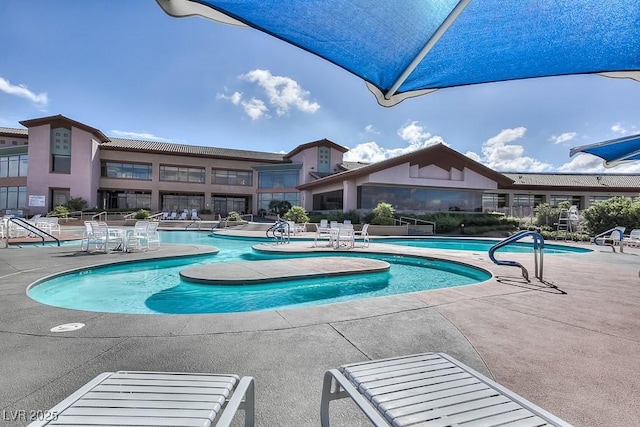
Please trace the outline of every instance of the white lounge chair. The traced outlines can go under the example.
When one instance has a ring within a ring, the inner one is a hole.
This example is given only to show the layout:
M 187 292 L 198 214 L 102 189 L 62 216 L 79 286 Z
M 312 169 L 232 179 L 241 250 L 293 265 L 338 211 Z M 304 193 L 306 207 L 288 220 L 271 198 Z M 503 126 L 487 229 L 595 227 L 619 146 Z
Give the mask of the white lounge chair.
M 244 427 L 250 427 L 255 425 L 254 382 L 253 377 L 200 373 L 158 372 L 121 371 L 102 373 L 51 409 L 43 413 L 43 419 L 31 423 L 28 427 L 40 427 L 50 424 L 54 425 L 153 426 L 210 426 L 225 427 L 230 426 L 238 410 L 245 410 Z
M 610 246 L 615 253 L 615 246 L 620 246 L 620 252 L 623 252 L 623 248 L 624 232 L 627 228 L 623 226 L 617 226 L 598 235 L 592 238 L 592 242 L 598 245 Z
M 329 401 L 350 397 L 375 426 L 429 426 L 478 425 L 487 426 L 518 425 L 537 426 L 548 425 L 570 427 L 567 423 L 446 354 L 442 353 L 425 353 L 415 355 L 350 364 L 325 372 L 320 413 L 322 427 L 329 427 Z

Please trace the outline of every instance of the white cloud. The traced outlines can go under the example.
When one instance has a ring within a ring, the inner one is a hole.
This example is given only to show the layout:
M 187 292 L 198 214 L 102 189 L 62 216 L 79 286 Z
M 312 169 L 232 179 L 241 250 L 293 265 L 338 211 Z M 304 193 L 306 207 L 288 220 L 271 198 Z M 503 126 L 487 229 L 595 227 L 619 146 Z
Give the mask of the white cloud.
M 370 124 L 370 125 L 365 126 L 365 133 L 370 134 L 378 134 L 380 133 L 374 126 Z
M 568 162 L 558 167 L 558 171 L 571 173 L 569 172 L 591 173 L 604 172 L 603 160 L 601 158 L 588 154 L 578 154 Z
M 623 163 L 614 167 L 610 168 L 605 167 L 601 158 L 585 153 L 577 154 L 570 162 L 561 165 L 557 171 L 571 173 L 571 172 L 586 173 L 640 173 L 640 162 L 633 162 Z
M 416 121 L 412 121 L 399 129 L 397 133 L 404 140 L 410 143 L 410 147 L 405 151 L 407 152 L 427 147 L 428 146 L 440 143 L 447 145 L 443 139 L 439 136 L 433 136 L 427 131 Z M 413 150 L 409 149 L 413 146 Z
M 575 132 L 566 132 L 559 135 L 553 135 L 550 137 L 550 141 L 552 141 L 556 144 L 560 144 L 574 139 L 577 135 L 577 133 Z
M 382 161 L 388 158 L 386 148 L 380 147 L 376 142 L 372 141 L 359 144 L 345 153 L 343 157 L 345 161 L 357 161 L 367 163 L 372 163 Z
M 618 123 L 614 124 L 611 128 L 612 131 L 618 133 L 623 134 L 627 133 L 626 127 L 625 129 L 619 121 Z
M 268 118 L 268 109 L 263 101 L 256 98 L 251 98 L 251 100 L 242 102 L 242 105 L 246 114 L 253 120 L 256 120 L 262 117 L 267 116 Z
M 400 128 L 397 132 L 401 139 L 408 142 L 408 146 L 389 149 L 379 146 L 377 142 L 373 141 L 362 143 L 351 149 L 343 156 L 346 161 L 358 161 L 368 163 L 378 162 L 405 154 L 439 143 L 448 144 L 439 136 L 433 136 L 422 127 L 416 120 Z
M 263 88 L 269 100 L 270 105 L 276 109 L 276 115 L 281 116 L 287 114 L 291 108 L 295 108 L 303 112 L 310 113 L 314 113 L 320 109 L 319 103 L 309 101 L 309 92 L 302 89 L 296 81 L 288 77 L 282 76 L 275 76 L 268 70 L 264 70 L 256 69 L 241 76 L 241 78 L 252 83 L 256 83 Z
M 28 99 L 35 103 L 38 107 L 42 109 L 46 107 L 48 103 L 48 98 L 47 93 L 43 93 L 37 94 L 29 90 L 26 85 L 14 85 L 0 76 L 0 91 L 4 92 L 10 95 L 14 95 L 20 97 Z
M 525 148 L 521 145 L 511 143 L 517 140 L 523 138 L 526 132 L 526 128 L 521 127 L 510 129 L 504 129 L 497 135 L 489 139 L 481 147 L 482 155 L 472 152 L 466 152 L 467 156 L 497 171 L 519 171 L 542 172 L 552 169 L 552 165 L 541 162 L 533 158 L 524 155 Z
M 223 94 L 217 94 L 215 99 L 221 99 L 230 101 L 234 105 L 240 105 L 248 116 L 254 121 L 263 117 L 270 117 L 268 114 L 269 110 L 264 101 L 254 97 L 247 101 L 243 100 L 243 93 L 235 91 L 232 95 L 228 96 Z
M 168 139 L 160 137 L 148 132 L 137 132 L 116 130 L 112 130 L 108 132 L 111 136 L 120 138 L 140 140 L 144 140 L 167 141 L 171 141 Z

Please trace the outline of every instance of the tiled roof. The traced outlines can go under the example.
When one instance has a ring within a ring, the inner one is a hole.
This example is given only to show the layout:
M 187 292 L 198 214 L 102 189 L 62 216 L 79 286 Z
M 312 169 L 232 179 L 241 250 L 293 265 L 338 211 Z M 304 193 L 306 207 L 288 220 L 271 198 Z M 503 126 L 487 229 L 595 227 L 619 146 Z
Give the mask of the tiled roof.
M 283 162 L 283 154 L 243 150 L 202 146 L 198 146 L 164 142 L 135 140 L 116 138 L 110 137 L 110 142 L 101 144 L 101 149 L 126 150 L 184 155 L 193 155 L 213 157 L 220 157 L 272 162 Z
M 524 186 L 538 186 L 561 187 L 604 187 L 627 188 L 632 188 L 636 189 L 640 188 L 640 174 L 612 174 L 608 173 L 594 174 L 572 174 L 550 173 L 516 173 L 502 173 L 514 181 L 513 187 Z
M 344 170 L 351 170 L 360 168 L 366 166 L 367 166 L 371 163 L 367 163 L 348 161 L 344 161 L 338 166 Z
M 26 129 L 18 129 L 14 128 L 0 127 L 0 134 L 10 134 L 18 136 L 28 136 L 28 130 Z

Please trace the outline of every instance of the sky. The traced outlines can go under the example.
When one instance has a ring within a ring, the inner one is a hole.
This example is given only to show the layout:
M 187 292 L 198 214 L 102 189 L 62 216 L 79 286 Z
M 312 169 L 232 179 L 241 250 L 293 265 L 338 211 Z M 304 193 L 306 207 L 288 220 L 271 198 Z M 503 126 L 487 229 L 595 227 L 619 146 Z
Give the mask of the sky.
M 1 0 L 0 9 L 0 127 L 23 128 L 18 121 L 60 114 L 98 129 L 110 137 L 147 140 L 271 152 L 289 152 L 298 145 L 326 138 L 349 149 L 344 158 L 349 161 L 376 162 L 440 142 L 491 168 L 502 172 L 639 173 L 640 162 L 605 169 L 600 158 L 585 154 L 569 157 L 570 148 L 640 133 L 640 82 L 589 75 L 541 78 L 443 89 L 422 97 L 408 99 L 391 108 L 380 107 L 361 79 L 315 56 L 255 30 L 217 23 L 200 17 L 174 18 L 164 13 L 154 0 Z

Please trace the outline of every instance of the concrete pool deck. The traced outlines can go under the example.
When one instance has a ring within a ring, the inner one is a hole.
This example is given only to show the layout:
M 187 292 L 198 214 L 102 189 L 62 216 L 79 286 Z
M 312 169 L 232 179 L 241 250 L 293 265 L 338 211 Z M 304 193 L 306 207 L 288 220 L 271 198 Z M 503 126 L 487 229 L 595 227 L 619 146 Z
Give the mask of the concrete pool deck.
M 612 253 L 610 249 L 586 245 L 596 251 L 585 254 L 547 255 L 544 259 L 544 283 L 523 281 L 519 269 L 492 265 L 486 253 L 411 248 L 373 243 L 366 251 L 403 253 L 436 257 L 471 264 L 493 272 L 494 278 L 481 284 L 299 309 L 208 315 L 122 315 L 69 310 L 42 305 L 26 297 L 26 286 L 47 275 L 98 264 L 148 258 L 211 253 L 210 245 L 163 245 L 160 250 L 146 253 L 84 254 L 74 246 L 0 249 L 0 382 L 0 425 L 25 425 L 30 412 L 49 409 L 102 371 L 145 370 L 232 373 L 256 378 L 256 422 L 258 426 L 318 426 L 323 372 L 345 363 L 430 351 L 446 352 L 576 426 L 640 426 L 640 376 L 638 372 L 640 356 L 640 249 L 626 247 L 624 254 Z M 332 403 L 332 426 L 370 426 L 348 400 Z M 85 323 L 84 328 L 62 333 L 49 332 L 54 326 L 75 322 Z M 312 241 L 277 245 L 288 250 L 312 250 Z M 512 254 L 507 256 L 533 269 L 532 255 Z

